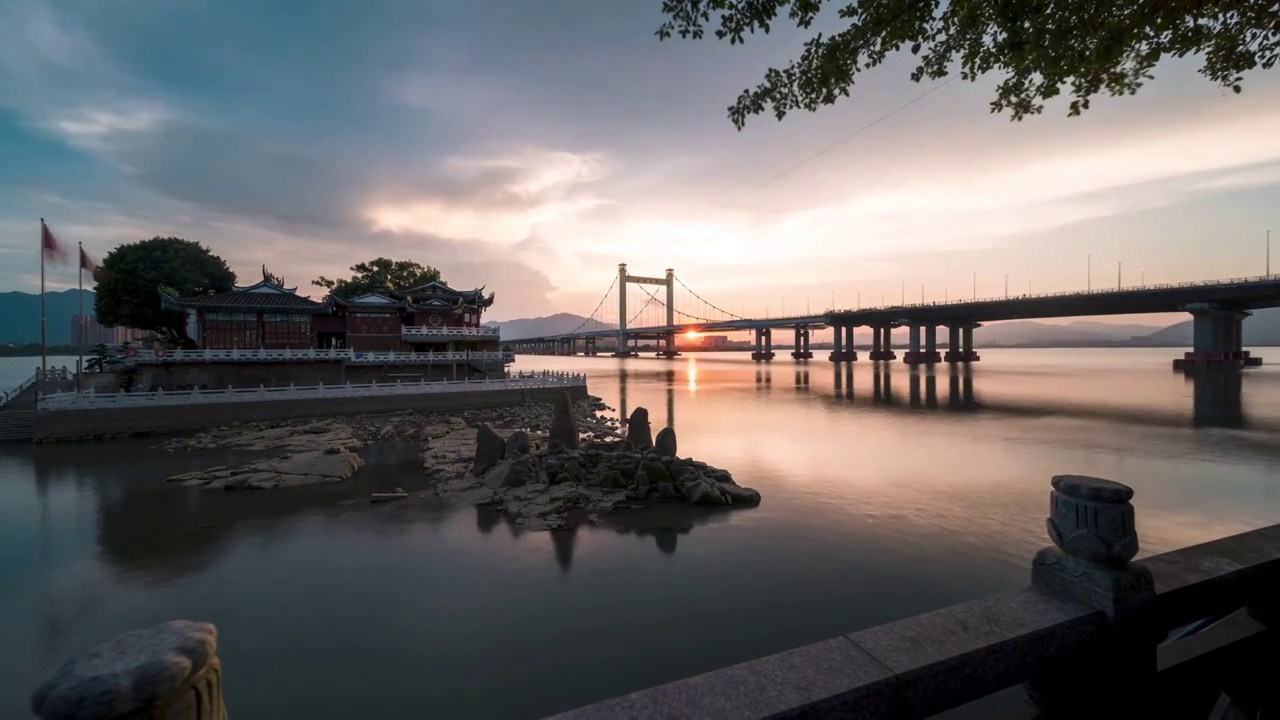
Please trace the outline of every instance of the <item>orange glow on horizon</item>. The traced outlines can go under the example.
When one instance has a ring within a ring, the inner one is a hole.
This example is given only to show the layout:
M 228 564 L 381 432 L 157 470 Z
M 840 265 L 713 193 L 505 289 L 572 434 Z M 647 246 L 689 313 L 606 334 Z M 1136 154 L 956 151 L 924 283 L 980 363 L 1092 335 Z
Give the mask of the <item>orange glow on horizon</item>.
M 691 339 L 695 339 L 701 336 L 701 333 L 696 330 L 692 329 L 685 332 L 685 337 Z

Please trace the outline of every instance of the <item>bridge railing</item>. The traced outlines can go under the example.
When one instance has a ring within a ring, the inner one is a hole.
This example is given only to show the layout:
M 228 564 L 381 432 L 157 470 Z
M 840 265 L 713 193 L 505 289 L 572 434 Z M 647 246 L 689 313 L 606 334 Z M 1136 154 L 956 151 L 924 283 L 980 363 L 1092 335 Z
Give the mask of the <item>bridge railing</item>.
M 271 362 L 340 361 L 371 364 L 388 363 L 430 364 L 451 362 L 492 361 L 512 362 L 513 354 L 501 351 L 360 351 L 348 348 L 337 349 L 331 348 L 266 349 L 258 348 L 234 349 L 172 349 L 156 348 L 123 357 L 126 364 L 149 364 L 202 362 L 206 363 L 241 362 Z
M 498 339 L 501 330 L 496 327 L 483 326 L 479 327 L 424 326 L 423 326 L 403 326 L 401 330 L 403 338 L 408 339 L 458 337 L 489 339 Z
M 41 375 L 41 371 L 38 367 L 33 374 L 24 380 L 17 386 L 5 392 L 0 397 L 0 409 L 7 405 L 28 389 L 39 382 Z
M 1077 296 L 1081 297 L 1128 292 L 1141 292 L 1148 291 L 1241 285 L 1255 283 L 1280 281 L 1280 276 L 1272 275 L 1264 275 L 1214 280 L 1148 284 L 1125 287 L 1102 287 L 1085 290 L 1062 291 L 1047 293 L 1013 293 L 1003 296 L 935 301 L 919 303 L 907 303 L 832 310 L 830 313 L 848 313 L 942 306 L 991 303 L 1001 303 L 1011 300 L 1056 298 Z
M 38 405 L 38 411 L 49 411 L 119 407 L 137 407 L 272 401 L 290 399 L 314 399 L 398 395 L 432 394 L 504 389 L 525 389 L 580 386 L 586 385 L 585 375 L 562 372 L 541 371 L 509 375 L 505 377 L 452 381 L 431 381 L 301 386 L 242 388 L 207 390 L 98 393 L 92 391 L 59 393 L 43 396 Z
M 564 713 L 555 720 L 593 720 L 618 717 L 707 718 L 800 718 L 805 717 L 924 718 L 965 706 L 965 717 L 1169 718 L 1270 717 L 1280 706 L 1280 691 L 1274 681 L 1274 652 L 1280 633 L 1280 524 L 1134 562 L 1138 542 L 1128 487 L 1106 481 L 1068 476 L 1054 479 L 1048 527 L 1053 545 L 1035 554 L 1029 587 L 852 633 Z

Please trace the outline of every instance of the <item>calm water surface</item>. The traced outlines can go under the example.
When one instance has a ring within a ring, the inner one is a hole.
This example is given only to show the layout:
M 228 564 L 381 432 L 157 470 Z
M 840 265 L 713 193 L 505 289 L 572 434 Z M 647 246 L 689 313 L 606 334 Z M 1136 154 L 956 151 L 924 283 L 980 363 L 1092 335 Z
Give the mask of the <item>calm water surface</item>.
M 372 489 L 419 483 L 412 449 L 375 448 L 364 453 L 370 462 L 348 485 L 241 496 L 164 486 L 167 474 L 225 463 L 225 452 L 160 454 L 152 442 L 0 449 L 0 695 L 0 717 L 26 717 L 26 696 L 62 657 L 128 630 L 179 617 L 217 623 L 228 705 L 236 718 L 534 717 L 1023 584 L 1033 552 L 1043 544 L 1049 476 L 1070 471 L 1104 476 L 1133 484 L 1144 553 L 1158 552 L 1280 521 L 1280 366 L 1248 371 L 1239 382 L 1192 382 L 1169 371 L 1170 350 L 988 350 L 969 375 L 914 373 L 897 363 L 885 374 L 860 361 L 848 375 L 826 363 L 756 365 L 737 355 L 695 354 L 675 361 L 526 357 L 516 367 L 586 371 L 591 391 L 619 409 L 646 406 L 655 426 L 675 425 L 681 452 L 729 469 L 765 497 L 760 508 L 712 515 L 640 516 L 629 529 L 583 528 L 572 534 L 523 533 L 476 511 L 413 501 L 374 506 L 353 499 Z M 1258 352 L 1280 363 L 1280 350 Z

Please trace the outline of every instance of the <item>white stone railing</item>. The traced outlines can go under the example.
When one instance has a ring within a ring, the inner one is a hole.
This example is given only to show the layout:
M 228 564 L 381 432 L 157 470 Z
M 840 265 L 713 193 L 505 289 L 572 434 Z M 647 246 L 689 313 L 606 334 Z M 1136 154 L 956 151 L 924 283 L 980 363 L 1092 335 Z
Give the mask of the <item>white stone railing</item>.
M 373 364 L 384 363 L 396 363 L 427 364 L 478 361 L 492 361 L 513 362 L 515 353 L 498 351 L 459 351 L 437 352 L 359 351 L 348 348 L 340 349 L 325 348 L 279 349 L 158 349 L 152 350 L 140 349 L 132 357 L 127 354 L 123 358 L 126 363 L 146 364 L 191 362 L 338 361 Z
M 542 371 L 481 380 L 408 382 L 276 387 L 236 388 L 214 390 L 96 393 L 92 391 L 50 394 L 40 399 L 37 410 L 43 411 L 121 407 L 137 407 L 267 401 L 291 399 L 312 399 L 447 393 L 508 389 L 527 389 L 586 386 L 585 375 L 560 372 Z
M 411 339 L 426 337 L 431 338 L 461 337 L 491 339 L 497 339 L 499 335 L 499 328 L 486 326 L 478 327 L 423 326 L 402 326 L 402 338 Z

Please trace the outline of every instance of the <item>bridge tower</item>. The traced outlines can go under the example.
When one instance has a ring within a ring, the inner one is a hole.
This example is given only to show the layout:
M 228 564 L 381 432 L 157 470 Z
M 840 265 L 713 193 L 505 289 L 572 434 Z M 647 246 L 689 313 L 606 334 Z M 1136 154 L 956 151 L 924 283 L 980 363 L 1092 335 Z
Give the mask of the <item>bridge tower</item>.
M 619 303 L 618 314 L 617 348 L 614 357 L 630 357 L 636 354 L 628 349 L 628 344 L 626 288 L 628 284 L 666 286 L 666 323 L 669 328 L 675 325 L 674 320 L 674 269 L 667 268 L 664 278 L 631 275 L 627 272 L 627 263 L 619 263 L 618 268 L 618 279 L 617 283 Z M 674 331 L 669 331 L 662 336 L 667 345 L 666 351 L 660 354 L 670 357 L 676 355 L 674 347 Z

